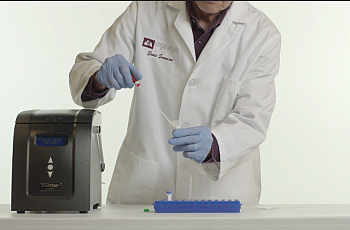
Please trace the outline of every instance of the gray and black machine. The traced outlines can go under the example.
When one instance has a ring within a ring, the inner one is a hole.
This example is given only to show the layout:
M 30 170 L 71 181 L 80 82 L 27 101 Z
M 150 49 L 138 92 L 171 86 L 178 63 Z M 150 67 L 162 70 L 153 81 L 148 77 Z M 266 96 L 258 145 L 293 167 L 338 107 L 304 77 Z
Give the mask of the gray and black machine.
M 27 211 L 76 211 L 84 213 L 101 206 L 101 186 L 102 173 L 105 167 L 103 157 L 101 137 L 101 113 L 96 110 L 82 109 L 80 110 L 32 110 L 19 113 L 17 117 L 14 131 L 13 148 L 11 210 L 21 214 Z

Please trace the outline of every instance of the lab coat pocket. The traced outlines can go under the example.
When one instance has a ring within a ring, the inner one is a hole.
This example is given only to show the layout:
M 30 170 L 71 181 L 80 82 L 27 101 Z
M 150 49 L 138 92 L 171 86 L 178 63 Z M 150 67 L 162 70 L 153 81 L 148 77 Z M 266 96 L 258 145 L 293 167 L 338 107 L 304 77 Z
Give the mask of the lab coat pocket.
M 215 127 L 220 122 L 226 118 L 226 117 L 230 112 L 233 108 L 235 99 L 242 85 L 242 81 L 236 81 L 226 77 L 224 77 L 222 85 L 216 103 L 213 113 L 212 126 L 210 127 Z
M 253 204 L 258 203 L 260 195 L 260 190 L 255 182 L 253 166 L 251 159 L 248 160 L 248 161 L 238 166 L 233 168 L 217 181 L 211 181 L 210 188 L 210 199 L 238 199 L 243 204 Z
M 159 163 L 143 159 L 133 153 L 127 149 L 125 145 L 123 144 L 118 157 L 109 192 L 108 196 L 108 200 L 110 203 L 125 204 L 152 204 L 154 198 L 154 194 L 159 168 Z

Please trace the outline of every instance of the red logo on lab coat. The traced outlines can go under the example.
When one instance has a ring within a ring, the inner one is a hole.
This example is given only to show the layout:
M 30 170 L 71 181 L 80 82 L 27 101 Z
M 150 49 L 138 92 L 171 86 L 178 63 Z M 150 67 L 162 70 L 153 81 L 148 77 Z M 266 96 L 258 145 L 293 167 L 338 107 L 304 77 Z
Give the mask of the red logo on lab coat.
M 148 48 L 153 49 L 155 42 L 156 41 L 145 37 L 144 38 L 142 45 L 143 46 Z

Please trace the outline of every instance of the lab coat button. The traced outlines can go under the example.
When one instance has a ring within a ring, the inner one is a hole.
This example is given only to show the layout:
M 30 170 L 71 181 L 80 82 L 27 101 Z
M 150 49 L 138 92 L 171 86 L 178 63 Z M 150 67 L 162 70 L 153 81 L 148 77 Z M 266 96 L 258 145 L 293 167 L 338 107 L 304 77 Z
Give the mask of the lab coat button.
M 48 170 L 53 170 L 53 165 L 51 164 L 50 163 L 47 167 Z
M 180 165 L 182 169 L 186 170 L 187 169 L 187 165 L 184 163 L 183 163 Z
M 196 84 L 196 80 L 193 80 L 193 79 L 189 81 L 189 86 L 195 86 Z

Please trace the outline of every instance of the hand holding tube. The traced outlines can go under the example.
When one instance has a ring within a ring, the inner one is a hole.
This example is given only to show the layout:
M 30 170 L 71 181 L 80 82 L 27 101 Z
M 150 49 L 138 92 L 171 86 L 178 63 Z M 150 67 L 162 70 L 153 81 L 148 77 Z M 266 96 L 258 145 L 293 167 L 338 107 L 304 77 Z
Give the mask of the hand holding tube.
M 174 145 L 173 150 L 176 151 L 183 151 L 183 157 L 192 159 L 198 163 L 202 163 L 205 159 L 210 151 L 213 140 L 210 128 L 205 126 L 199 126 L 197 127 L 187 128 L 181 129 L 177 129 L 173 131 L 173 138 L 169 139 L 169 144 Z

